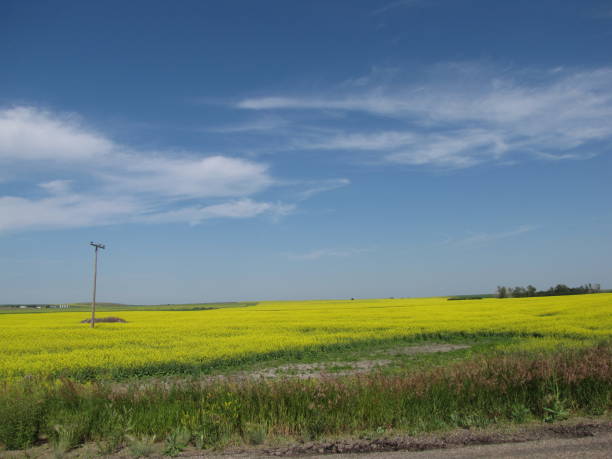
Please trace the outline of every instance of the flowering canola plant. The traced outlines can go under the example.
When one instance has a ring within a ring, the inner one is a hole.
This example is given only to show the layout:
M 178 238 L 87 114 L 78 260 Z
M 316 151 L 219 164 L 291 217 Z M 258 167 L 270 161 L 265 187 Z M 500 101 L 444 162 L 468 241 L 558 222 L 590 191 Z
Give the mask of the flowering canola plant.
M 250 307 L 192 311 L 116 311 L 128 323 L 101 323 L 93 329 L 79 321 L 88 316 L 87 312 L 66 312 L 50 314 L 0 314 L 0 380 L 29 375 L 72 376 L 89 379 L 94 378 L 166 374 L 206 369 L 272 357 L 291 357 L 327 347 L 348 346 L 371 341 L 428 337 L 441 339 L 456 336 L 515 336 L 533 340 L 542 339 L 546 344 L 604 339 L 612 337 L 612 293 L 569 296 L 449 301 L 445 298 L 433 298 L 262 302 Z

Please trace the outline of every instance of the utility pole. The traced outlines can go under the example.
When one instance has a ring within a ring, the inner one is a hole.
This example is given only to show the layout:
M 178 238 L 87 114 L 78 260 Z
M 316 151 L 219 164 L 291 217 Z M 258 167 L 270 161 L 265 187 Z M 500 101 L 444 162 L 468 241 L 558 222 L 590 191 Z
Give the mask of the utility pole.
M 95 323 L 95 319 L 96 297 L 96 292 L 97 270 L 97 263 L 98 249 L 105 249 L 105 245 L 98 243 L 90 242 L 90 245 L 95 248 L 94 261 L 94 266 L 93 287 L 93 291 L 92 310 L 91 323 L 90 327 L 94 329 Z

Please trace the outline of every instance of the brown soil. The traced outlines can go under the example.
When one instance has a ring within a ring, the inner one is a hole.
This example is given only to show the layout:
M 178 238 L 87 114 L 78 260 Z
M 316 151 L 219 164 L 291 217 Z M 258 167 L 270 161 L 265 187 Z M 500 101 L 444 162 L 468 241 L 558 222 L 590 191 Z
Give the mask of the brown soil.
M 574 421 L 556 425 L 535 425 L 516 429 L 512 431 L 486 430 L 461 430 L 442 435 L 431 435 L 415 437 L 407 436 L 383 437 L 369 440 L 357 439 L 351 439 L 326 442 L 313 442 L 278 448 L 269 448 L 258 452 L 263 455 L 274 456 L 296 456 L 322 454 L 355 453 L 395 451 L 420 451 L 449 448 L 462 446 L 525 442 L 538 440 L 560 438 L 576 438 L 589 437 L 602 433 L 612 433 L 612 420 L 588 420 L 586 421 Z
M 317 378 L 329 375 L 335 375 L 339 376 L 366 373 L 378 368 L 386 366 L 393 362 L 389 359 L 374 359 L 370 360 L 363 360 L 348 362 L 329 362 L 294 364 L 288 364 L 276 367 L 255 371 L 242 372 L 234 374 L 239 378 L 243 379 L 247 377 L 262 377 L 266 378 L 287 377 L 293 377 L 302 379 L 309 378 Z M 433 344 L 414 346 L 407 346 L 383 351 L 383 353 L 390 355 L 408 355 L 425 354 L 441 352 L 449 352 L 470 347 L 469 345 L 453 344 L 445 344 L 433 343 Z
M 289 364 L 257 371 L 242 372 L 234 375 L 241 378 L 250 377 L 262 377 L 266 378 L 287 377 L 291 377 L 303 379 L 310 378 L 316 378 L 328 375 L 335 375 L 339 376 L 344 375 L 366 373 L 374 369 L 382 367 L 391 363 L 390 359 L 377 359 L 375 360 L 365 360 L 350 362 L 331 362 L 317 363 Z
M 388 350 L 387 353 L 393 355 L 405 355 L 422 354 L 442 352 L 450 352 L 455 350 L 466 349 L 472 346 L 461 344 L 439 344 L 436 343 L 432 344 L 417 346 L 409 346 Z
M 128 322 L 123 319 L 118 317 L 106 317 L 102 318 L 95 318 L 94 321 L 96 323 L 126 323 Z M 79 322 L 82 323 L 91 323 L 91 319 L 86 319 Z

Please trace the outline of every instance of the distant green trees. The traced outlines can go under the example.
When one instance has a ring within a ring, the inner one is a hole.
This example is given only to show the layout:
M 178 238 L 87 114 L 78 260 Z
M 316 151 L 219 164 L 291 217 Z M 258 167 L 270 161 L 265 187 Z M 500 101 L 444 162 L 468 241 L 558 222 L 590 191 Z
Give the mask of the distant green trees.
M 547 296 L 568 295 L 580 294 L 599 293 L 601 292 L 600 284 L 593 284 L 589 283 L 576 287 L 570 287 L 564 284 L 559 284 L 546 290 L 538 291 L 533 285 L 529 285 L 526 287 L 515 287 L 497 286 L 497 298 L 505 298 L 512 297 L 516 298 L 521 297 Z

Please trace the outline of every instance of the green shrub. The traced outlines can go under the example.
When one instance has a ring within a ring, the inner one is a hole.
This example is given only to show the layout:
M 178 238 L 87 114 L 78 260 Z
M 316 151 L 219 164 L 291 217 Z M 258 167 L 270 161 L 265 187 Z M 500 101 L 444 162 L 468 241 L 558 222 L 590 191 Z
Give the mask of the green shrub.
M 185 449 L 188 445 L 192 437 L 191 433 L 187 428 L 183 427 L 179 427 L 170 432 L 166 438 L 164 453 L 170 456 L 176 456 Z
M 0 399 L 0 442 L 6 449 L 23 449 L 29 447 L 36 441 L 40 427 L 41 418 L 43 417 L 44 409 L 42 402 L 39 397 L 39 393 L 19 386 L 5 386 L 1 388 L 2 392 Z
M 266 426 L 262 424 L 249 422 L 244 425 L 243 430 L 243 437 L 245 441 L 249 444 L 254 445 L 259 445 L 263 443 L 266 439 L 268 431 Z
M 130 452 L 133 457 L 147 457 L 151 455 L 155 452 L 155 444 L 156 436 L 152 435 L 134 436 L 128 435 L 126 437 L 128 441 L 128 448 Z

